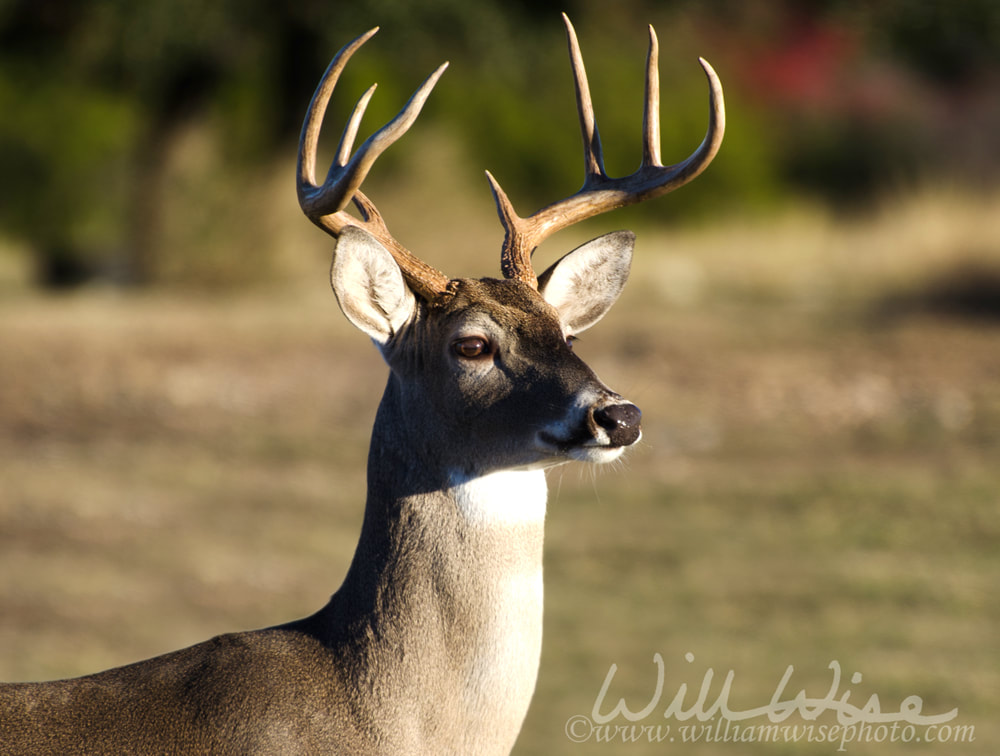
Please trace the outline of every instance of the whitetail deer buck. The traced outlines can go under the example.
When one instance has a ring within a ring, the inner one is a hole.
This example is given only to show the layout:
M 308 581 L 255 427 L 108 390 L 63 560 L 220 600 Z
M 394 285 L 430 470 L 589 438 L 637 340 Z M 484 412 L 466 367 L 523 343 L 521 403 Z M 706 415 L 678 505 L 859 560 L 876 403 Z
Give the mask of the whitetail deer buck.
M 365 516 L 357 550 L 342 585 L 324 608 L 308 618 L 271 628 L 222 636 L 187 649 L 86 677 L 55 682 L 13 684 L 0 687 L 0 752 L 23 754 L 303 753 L 478 754 L 510 752 L 536 686 L 542 631 L 542 542 L 546 496 L 545 469 L 571 459 L 593 462 L 611 461 L 640 438 L 640 411 L 603 385 L 571 349 L 571 338 L 600 319 L 619 295 L 629 271 L 633 237 L 628 231 L 608 234 L 573 250 L 536 278 L 530 254 L 545 237 L 584 218 L 669 192 L 697 176 L 715 156 L 723 135 L 724 117 L 721 84 L 704 60 L 710 91 L 710 121 L 704 142 L 685 162 L 664 168 L 659 153 L 657 42 L 650 28 L 642 163 L 635 173 L 619 180 L 607 177 L 576 35 L 566 19 L 584 146 L 586 178 L 580 192 L 522 219 L 495 180 L 489 178 L 506 235 L 500 260 L 505 279 L 451 280 L 407 252 L 390 234 L 376 209 L 358 188 L 378 155 L 410 127 L 445 66 L 436 70 L 395 118 L 350 155 L 361 117 L 372 91 L 365 92 L 349 121 L 329 175 L 321 186 L 314 179 L 318 133 L 329 97 L 348 59 L 376 30 L 361 36 L 338 53 L 321 81 L 307 113 L 299 146 L 298 194 L 306 216 L 337 238 L 331 275 L 336 297 L 348 319 L 376 342 L 391 371 L 372 431 Z M 353 201 L 360 219 L 344 212 Z

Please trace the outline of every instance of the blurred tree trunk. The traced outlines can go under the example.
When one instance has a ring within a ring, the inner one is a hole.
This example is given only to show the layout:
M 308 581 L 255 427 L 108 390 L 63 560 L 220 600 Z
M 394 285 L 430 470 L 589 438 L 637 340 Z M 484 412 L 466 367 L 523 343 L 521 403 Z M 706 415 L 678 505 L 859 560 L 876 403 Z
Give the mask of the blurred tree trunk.
M 35 274 L 38 284 L 49 289 L 62 289 L 71 288 L 84 283 L 94 276 L 94 270 L 85 251 L 65 240 L 59 241 L 52 240 L 35 244 Z
M 158 240 L 161 236 L 165 180 L 173 142 L 179 123 L 157 119 L 149 124 L 136 139 L 132 162 L 131 189 L 126 208 L 127 213 L 121 275 L 122 282 L 128 285 L 148 285 L 156 279 L 157 269 Z
M 156 280 L 158 273 L 159 240 L 163 237 L 164 207 L 167 174 L 176 145 L 186 123 L 201 114 L 215 93 L 222 74 L 219 64 L 210 57 L 195 54 L 183 59 L 175 60 L 161 74 L 159 80 L 145 92 L 147 119 L 136 138 L 133 149 L 131 187 L 127 202 L 122 277 L 124 283 L 132 285 L 148 285 Z

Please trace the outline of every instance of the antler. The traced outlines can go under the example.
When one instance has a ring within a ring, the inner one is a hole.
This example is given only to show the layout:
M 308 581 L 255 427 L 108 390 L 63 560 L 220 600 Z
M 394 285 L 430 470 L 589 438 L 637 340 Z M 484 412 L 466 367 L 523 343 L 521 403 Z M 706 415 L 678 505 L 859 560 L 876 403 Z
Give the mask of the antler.
M 372 85 L 360 98 L 343 132 L 334 161 L 323 184 L 317 185 L 315 174 L 319 134 L 330 97 L 341 74 L 352 54 L 379 30 L 376 26 L 341 49 L 330 64 L 314 93 L 300 135 L 297 172 L 297 191 L 300 205 L 305 215 L 317 225 L 335 237 L 348 225 L 361 226 L 380 240 L 393 256 L 414 292 L 427 300 L 432 300 L 447 289 L 448 277 L 412 254 L 390 234 L 382 217 L 375 206 L 359 189 L 379 155 L 406 132 L 416 119 L 428 96 L 448 64 L 443 64 L 429 76 L 395 118 L 368 138 L 355 153 L 351 154 L 362 116 L 377 85 Z M 363 218 L 359 219 L 346 212 L 346 207 L 352 201 Z
M 708 128 L 702 144 L 684 162 L 664 167 L 660 155 L 658 45 L 654 29 L 650 25 L 645 88 L 645 104 L 643 122 L 644 141 L 641 165 L 632 175 L 611 179 L 604 169 L 602 150 L 585 70 L 575 30 L 564 13 L 584 148 L 585 180 L 582 188 L 574 195 L 545 207 L 525 219 L 517 215 L 509 199 L 493 176 L 487 172 L 505 234 L 500 265 L 505 277 L 519 279 L 537 288 L 537 279 L 531 265 L 531 254 L 542 241 L 554 233 L 585 219 L 610 210 L 641 202 L 668 193 L 692 180 L 706 168 L 720 148 L 725 126 L 725 117 L 722 87 L 717 75 L 706 60 L 698 59 L 708 79 L 710 111 Z

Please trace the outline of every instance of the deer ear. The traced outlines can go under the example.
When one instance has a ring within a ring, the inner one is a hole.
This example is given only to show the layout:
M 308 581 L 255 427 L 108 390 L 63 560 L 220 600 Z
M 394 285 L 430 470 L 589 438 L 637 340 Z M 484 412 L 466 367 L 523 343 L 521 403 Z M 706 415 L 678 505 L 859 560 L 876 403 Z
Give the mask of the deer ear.
M 335 246 L 331 271 L 331 283 L 339 304 L 346 317 L 357 327 L 372 338 L 379 346 L 383 346 L 413 315 L 416 305 L 415 297 L 405 282 L 399 267 L 389 252 L 378 240 L 366 231 L 354 226 L 347 226 L 341 232 Z
M 570 333 L 578 333 L 590 327 L 603 317 L 620 295 L 629 274 L 635 235 L 629 231 L 617 231 L 597 238 L 579 247 L 565 255 L 538 277 L 539 291 L 547 302 L 557 309 L 564 325 Z

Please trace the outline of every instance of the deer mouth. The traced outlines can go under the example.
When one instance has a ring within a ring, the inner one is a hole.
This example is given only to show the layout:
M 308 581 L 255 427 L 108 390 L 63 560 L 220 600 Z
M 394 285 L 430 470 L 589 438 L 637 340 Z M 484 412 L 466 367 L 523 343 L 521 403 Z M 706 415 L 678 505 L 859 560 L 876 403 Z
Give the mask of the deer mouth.
M 608 439 L 598 439 L 588 434 L 566 439 L 560 438 L 550 433 L 540 432 L 537 437 L 541 448 L 546 452 L 551 455 L 584 462 L 601 463 L 610 462 L 618 458 L 625 450 L 629 446 L 636 442 L 641 435 L 637 435 L 629 444 L 613 443 Z
M 538 437 L 540 444 L 548 454 L 568 460 L 601 464 L 611 462 L 619 458 L 627 447 L 623 445 L 615 445 L 590 437 L 570 440 L 558 438 L 550 434 L 542 432 Z

